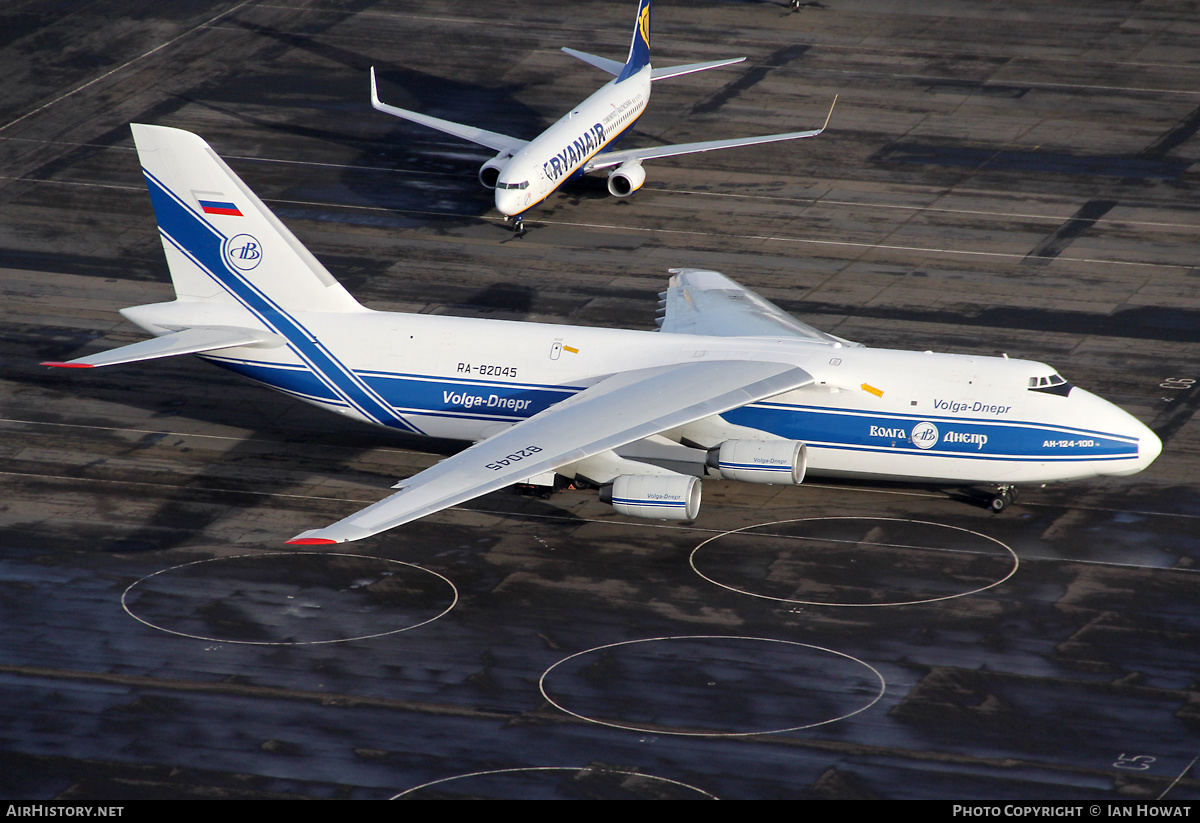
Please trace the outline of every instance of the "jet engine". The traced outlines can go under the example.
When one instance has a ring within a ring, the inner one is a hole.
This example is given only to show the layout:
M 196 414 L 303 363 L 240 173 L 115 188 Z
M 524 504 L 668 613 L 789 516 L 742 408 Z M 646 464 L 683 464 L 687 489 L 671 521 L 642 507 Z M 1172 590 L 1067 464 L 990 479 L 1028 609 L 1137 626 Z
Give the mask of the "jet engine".
M 672 520 L 694 520 L 699 512 L 701 497 L 701 483 L 697 478 L 685 475 L 674 474 L 670 475 L 622 475 L 600 489 L 600 501 L 611 505 L 621 514 L 649 519 Z
M 718 469 L 724 478 L 754 483 L 769 484 L 799 484 L 803 481 L 806 470 L 806 445 L 798 441 L 786 440 L 728 440 L 708 451 L 706 465 Z
M 645 171 L 640 162 L 635 160 L 622 163 L 613 171 L 609 175 L 607 179 L 607 186 L 609 191 L 613 196 L 620 197 L 628 196 L 641 187 L 645 181 Z
M 500 173 L 503 168 L 512 155 L 508 153 L 502 152 L 482 165 L 479 171 L 479 179 L 483 186 L 490 189 L 495 189 L 497 184 Z

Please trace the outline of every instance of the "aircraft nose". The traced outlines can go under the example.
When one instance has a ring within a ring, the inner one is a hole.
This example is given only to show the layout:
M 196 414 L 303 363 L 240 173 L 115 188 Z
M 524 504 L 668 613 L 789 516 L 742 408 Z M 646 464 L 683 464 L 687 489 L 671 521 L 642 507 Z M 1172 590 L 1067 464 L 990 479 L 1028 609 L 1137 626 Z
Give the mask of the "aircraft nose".
M 1069 396 L 1079 404 L 1075 408 L 1077 419 L 1089 421 L 1096 425 L 1096 430 L 1110 433 L 1124 443 L 1119 450 L 1124 454 L 1123 459 L 1113 461 L 1111 468 L 1100 473 L 1120 476 L 1136 474 L 1149 467 L 1158 457 L 1162 450 L 1162 441 L 1152 430 L 1128 412 L 1118 406 L 1074 386 Z M 1135 442 L 1137 450 L 1135 458 L 1128 450 Z
M 1153 431 L 1127 413 L 1122 411 L 1125 418 L 1125 425 L 1114 429 L 1131 438 L 1136 438 L 1138 447 L 1137 458 L 1132 465 L 1114 474 L 1128 475 L 1140 472 L 1150 466 L 1162 452 L 1162 441 Z
M 1143 426 L 1144 430 L 1139 437 L 1139 462 L 1142 468 L 1148 467 L 1161 454 L 1162 448 L 1162 441 L 1153 431 L 1148 428 Z
M 495 203 L 497 210 L 507 217 L 511 217 L 519 213 L 520 209 L 518 202 L 519 191 L 516 191 L 497 188 L 495 192 Z

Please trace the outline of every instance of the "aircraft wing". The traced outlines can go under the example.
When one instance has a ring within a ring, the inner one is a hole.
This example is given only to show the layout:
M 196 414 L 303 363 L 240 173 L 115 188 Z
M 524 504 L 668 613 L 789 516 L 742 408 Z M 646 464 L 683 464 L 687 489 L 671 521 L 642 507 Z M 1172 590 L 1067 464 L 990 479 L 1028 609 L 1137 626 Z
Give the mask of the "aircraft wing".
M 326 528 L 305 532 L 288 542 L 295 544 L 324 544 L 358 540 L 604 451 L 813 382 L 813 378 L 802 369 L 782 362 L 730 361 L 700 361 L 621 372 L 608 377 L 573 396 L 399 483 L 399 492 Z
M 597 153 L 585 166 L 583 171 L 588 172 L 617 165 L 629 161 L 636 161 L 710 151 L 728 148 L 807 138 L 820 135 L 827 127 L 837 100 L 836 96 L 824 125 L 818 129 L 746 138 L 739 138 L 614 151 Z
M 382 102 L 378 95 L 374 66 L 370 70 L 372 106 L 377 110 L 460 138 L 499 151 L 505 151 L 514 154 L 527 145 L 527 141 L 479 128 L 453 122 L 388 105 Z
M 198 326 L 184 329 L 164 335 L 66 362 L 49 361 L 41 365 L 70 368 L 88 368 L 130 363 L 186 354 L 191 354 L 249 345 L 282 345 L 283 339 L 270 331 L 243 328 L 216 326 Z
M 752 336 L 795 337 L 850 346 L 860 345 L 818 330 L 797 320 L 769 301 L 718 272 L 698 269 L 672 269 L 668 290 L 660 296 L 664 314 L 660 321 L 660 332 L 717 336 Z

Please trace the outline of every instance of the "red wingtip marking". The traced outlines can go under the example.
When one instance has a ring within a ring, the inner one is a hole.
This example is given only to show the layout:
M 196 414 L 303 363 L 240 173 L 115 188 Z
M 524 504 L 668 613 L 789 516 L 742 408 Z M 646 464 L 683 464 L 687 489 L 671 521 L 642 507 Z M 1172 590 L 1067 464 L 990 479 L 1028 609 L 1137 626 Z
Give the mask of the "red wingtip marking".
M 287 541 L 287 544 L 292 545 L 323 545 L 336 544 L 337 541 L 323 538 L 300 538 Z
M 93 364 L 64 362 L 48 361 L 40 363 L 43 366 L 65 368 L 93 368 Z

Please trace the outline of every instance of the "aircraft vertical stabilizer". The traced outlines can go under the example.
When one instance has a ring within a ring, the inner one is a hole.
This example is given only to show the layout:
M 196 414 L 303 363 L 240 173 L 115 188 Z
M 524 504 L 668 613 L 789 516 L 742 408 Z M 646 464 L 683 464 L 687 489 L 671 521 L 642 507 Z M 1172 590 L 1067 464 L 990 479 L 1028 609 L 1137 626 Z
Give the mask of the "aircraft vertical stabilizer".
M 616 82 L 620 82 L 630 76 L 635 75 L 650 63 L 651 7 L 651 0 L 641 0 L 638 7 L 637 15 L 629 54 L 625 65 Z
M 364 310 L 203 140 L 192 133 L 164 127 L 132 124 L 132 131 L 146 178 L 174 286 L 180 301 L 247 304 L 247 295 L 288 311 L 355 311 Z

